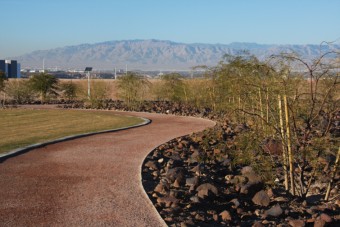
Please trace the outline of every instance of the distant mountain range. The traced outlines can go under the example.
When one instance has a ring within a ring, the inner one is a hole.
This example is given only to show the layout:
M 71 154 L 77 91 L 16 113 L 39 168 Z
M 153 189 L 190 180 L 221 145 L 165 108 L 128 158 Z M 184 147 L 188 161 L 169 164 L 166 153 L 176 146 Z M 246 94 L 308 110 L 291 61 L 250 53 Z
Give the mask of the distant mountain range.
M 201 65 L 205 65 L 212 66 L 217 64 L 225 54 L 237 54 L 244 50 L 248 51 L 256 56 L 260 59 L 264 59 L 273 54 L 278 54 L 282 52 L 296 52 L 305 59 L 312 59 L 320 55 L 320 45 L 266 45 L 254 43 L 209 44 L 204 44 L 198 43 L 192 44 L 178 43 L 170 41 L 156 40 L 124 40 L 120 41 L 113 41 L 91 44 L 84 44 L 64 47 L 47 50 L 41 50 L 11 58 L 18 60 L 21 64 L 21 68 L 42 68 L 44 58 L 45 68 L 72 69 L 82 69 L 87 66 L 91 66 L 96 70 L 112 70 L 116 67 L 118 69 L 125 69 L 127 64 L 129 70 L 187 70 L 194 66 Z M 340 44 L 332 45 L 333 46 L 321 46 L 323 52 L 330 50 L 330 48 L 340 50 Z

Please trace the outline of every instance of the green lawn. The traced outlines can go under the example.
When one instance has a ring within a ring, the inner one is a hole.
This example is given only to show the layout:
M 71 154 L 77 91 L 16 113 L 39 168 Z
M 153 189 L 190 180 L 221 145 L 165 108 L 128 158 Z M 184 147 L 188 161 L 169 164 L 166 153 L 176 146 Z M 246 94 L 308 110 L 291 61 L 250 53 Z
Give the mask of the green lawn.
M 14 149 L 41 142 L 59 138 L 72 135 L 90 132 L 94 132 L 111 129 L 135 125 L 143 122 L 143 120 L 139 118 L 115 115 L 114 113 L 102 111 L 90 111 L 68 110 L 38 110 L 16 109 L 7 109 L 3 110 L 0 110 L 0 154 Z

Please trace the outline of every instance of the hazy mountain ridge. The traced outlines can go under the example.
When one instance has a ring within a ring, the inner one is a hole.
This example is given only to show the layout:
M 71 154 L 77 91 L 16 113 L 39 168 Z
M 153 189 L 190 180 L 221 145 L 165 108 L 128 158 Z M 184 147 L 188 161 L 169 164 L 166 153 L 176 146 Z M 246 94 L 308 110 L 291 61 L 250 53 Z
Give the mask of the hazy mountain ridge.
M 320 55 L 320 45 L 274 45 L 250 43 L 210 44 L 203 44 L 199 43 L 189 44 L 158 40 L 123 40 L 121 41 L 110 41 L 92 44 L 83 44 L 46 50 L 35 51 L 12 59 L 17 59 L 21 64 L 23 68 L 42 68 L 42 63 L 45 58 L 45 68 L 76 68 L 81 69 L 87 66 L 91 66 L 95 69 L 112 69 L 115 67 L 124 69 L 127 63 L 129 69 L 154 70 L 185 70 L 198 65 L 205 65 L 212 66 L 217 64 L 225 54 L 236 54 L 245 49 L 259 58 L 263 59 L 273 54 L 278 54 L 282 52 L 289 52 L 293 51 L 299 54 L 306 59 L 312 59 Z M 323 52 L 329 50 L 330 46 L 321 46 Z M 340 50 L 340 45 L 333 45 L 333 48 Z

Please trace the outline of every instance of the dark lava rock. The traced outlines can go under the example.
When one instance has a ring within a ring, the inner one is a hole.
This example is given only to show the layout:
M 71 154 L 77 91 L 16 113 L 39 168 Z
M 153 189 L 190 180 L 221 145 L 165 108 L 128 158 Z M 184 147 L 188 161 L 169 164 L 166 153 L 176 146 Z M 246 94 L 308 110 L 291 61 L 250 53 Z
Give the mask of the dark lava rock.
M 195 173 L 196 175 L 200 175 L 202 170 L 202 167 L 199 163 L 198 165 L 194 167 L 191 169 L 190 170 L 190 171 Z
M 195 217 L 196 220 L 204 222 L 205 221 L 205 217 L 204 216 L 200 214 L 196 214 Z
M 186 180 L 186 185 L 188 186 L 192 186 L 192 185 L 196 187 L 198 185 L 199 181 L 199 177 L 195 176 L 196 177 L 188 178 Z
M 320 219 L 316 220 L 314 223 L 314 227 L 322 227 L 326 226 L 326 222 L 324 220 Z
M 232 217 L 230 213 L 228 213 L 230 212 L 225 210 L 219 214 L 221 217 L 223 221 L 231 221 L 232 219 Z
M 197 187 L 196 191 L 198 192 L 198 197 L 203 198 L 203 199 L 208 196 L 209 196 L 209 192 L 211 192 L 215 195 L 218 195 L 218 189 L 213 185 L 209 183 L 204 183 L 206 184 L 201 184 L 201 185 Z
M 236 198 L 233 199 L 229 202 L 234 204 L 233 207 L 234 208 L 238 208 L 240 205 L 240 203 L 238 199 Z
M 260 221 L 256 221 L 258 222 L 253 223 L 252 227 L 264 227 L 264 226 Z
M 170 185 L 167 179 L 161 179 L 159 183 L 155 188 L 154 191 L 159 193 L 163 193 L 163 194 L 168 192 L 170 188 Z
M 289 220 L 289 222 L 288 222 L 290 226 L 295 227 L 304 227 L 305 225 L 305 221 L 303 220 Z
M 276 217 L 280 216 L 283 212 L 283 211 L 279 204 L 278 204 L 274 206 L 264 212 L 264 215 L 267 216 L 271 216 Z
M 320 215 L 320 219 L 323 220 L 328 223 L 332 222 L 332 218 L 327 214 L 323 213 Z
M 267 207 L 270 203 L 270 199 L 266 192 L 264 190 L 260 190 L 262 191 L 257 192 L 253 198 L 252 199 L 252 200 L 254 204 Z
M 166 178 L 172 183 L 176 180 L 179 182 L 183 182 L 185 178 L 185 169 L 181 167 L 174 167 L 176 168 L 169 169 L 166 174 Z
M 149 168 L 151 170 L 158 170 L 158 166 L 157 166 L 156 162 L 152 161 L 149 161 L 145 163 L 145 166 Z
M 261 177 L 254 172 L 251 167 L 244 167 L 242 170 L 242 175 L 248 179 L 248 182 L 245 184 L 241 186 L 240 193 L 247 194 L 251 196 L 255 195 L 254 194 L 262 189 L 264 185 L 262 181 Z
M 166 205 L 165 206 L 165 207 L 169 207 L 173 204 L 175 204 L 179 202 L 179 200 L 174 197 L 170 196 L 163 196 L 165 197 L 161 197 L 157 198 L 157 203 L 162 204 Z
M 194 196 L 190 198 L 190 202 L 191 201 L 194 203 L 199 203 L 200 201 L 198 196 Z

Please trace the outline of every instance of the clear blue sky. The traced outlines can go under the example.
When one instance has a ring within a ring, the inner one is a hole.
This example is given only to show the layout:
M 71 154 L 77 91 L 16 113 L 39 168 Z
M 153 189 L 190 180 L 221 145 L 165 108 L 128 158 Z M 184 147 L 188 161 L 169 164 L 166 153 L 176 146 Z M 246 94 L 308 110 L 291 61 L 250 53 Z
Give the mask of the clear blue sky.
M 265 44 L 319 44 L 323 41 L 332 41 L 340 38 L 340 0 L 0 0 L 0 58 L 15 56 L 33 51 L 86 43 L 94 43 L 112 40 L 139 39 L 157 39 L 188 43 L 220 43 L 227 44 L 233 42 L 255 42 Z

